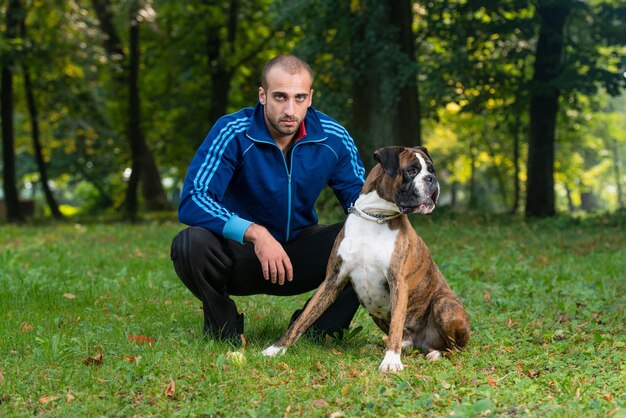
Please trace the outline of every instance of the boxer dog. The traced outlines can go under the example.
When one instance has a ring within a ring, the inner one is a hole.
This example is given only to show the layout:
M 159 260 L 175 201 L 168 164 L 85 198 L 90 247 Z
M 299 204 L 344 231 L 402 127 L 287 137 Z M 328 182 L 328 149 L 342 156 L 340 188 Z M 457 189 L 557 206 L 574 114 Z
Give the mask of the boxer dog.
M 328 307 L 350 281 L 361 304 L 368 312 L 378 327 L 388 335 L 386 354 L 378 369 L 383 372 L 402 371 L 401 348 L 420 350 L 430 360 L 437 360 L 445 352 L 461 350 L 467 345 L 470 335 L 470 320 L 459 299 L 452 291 L 432 258 L 426 245 L 411 226 L 407 214 L 415 213 L 428 214 L 433 211 L 439 196 L 439 188 L 432 160 L 426 148 L 385 147 L 376 151 L 373 156 L 378 163 L 368 175 L 360 196 L 351 208 L 342 230 L 336 240 L 328 263 L 326 277 L 302 313 L 278 341 L 263 351 L 264 356 L 283 355 Z

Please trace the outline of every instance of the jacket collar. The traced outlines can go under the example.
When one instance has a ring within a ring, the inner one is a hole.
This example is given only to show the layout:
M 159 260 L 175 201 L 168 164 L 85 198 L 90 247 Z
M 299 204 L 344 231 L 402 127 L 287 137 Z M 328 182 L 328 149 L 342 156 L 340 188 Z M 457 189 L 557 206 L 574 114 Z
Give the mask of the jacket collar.
M 250 126 L 247 132 L 247 136 L 256 141 L 275 143 L 274 139 L 271 136 L 265 122 L 263 106 L 259 101 L 254 108 Z M 320 141 L 326 139 L 328 135 L 324 131 L 316 111 L 313 107 L 309 107 L 304 121 L 306 128 L 306 136 L 302 137 L 298 142 L 311 142 Z

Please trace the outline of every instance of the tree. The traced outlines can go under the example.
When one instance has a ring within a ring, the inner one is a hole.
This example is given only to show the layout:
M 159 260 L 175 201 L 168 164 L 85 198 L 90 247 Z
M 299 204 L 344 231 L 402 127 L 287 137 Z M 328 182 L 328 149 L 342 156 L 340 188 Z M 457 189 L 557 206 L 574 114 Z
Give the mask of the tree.
M 529 147 L 527 168 L 528 172 L 526 202 L 526 216 L 533 217 L 551 216 L 555 214 L 554 173 L 556 130 L 560 99 L 581 92 L 590 96 L 597 94 L 598 85 L 602 85 L 610 95 L 618 95 L 626 82 L 619 70 L 619 58 L 616 48 L 626 45 L 626 35 L 622 28 L 626 21 L 626 6 L 609 2 L 590 3 L 574 0 L 538 0 L 537 13 L 540 23 L 531 88 Z
M 169 207 L 154 158 L 147 145 L 141 123 L 141 117 L 139 91 L 139 13 L 140 7 L 139 0 L 132 0 L 129 9 L 129 57 L 127 57 L 122 46 L 122 42 L 113 23 L 112 4 L 107 0 L 92 0 L 93 5 L 101 28 L 104 34 L 103 44 L 113 65 L 114 79 L 117 85 L 122 84 L 126 80 L 128 95 L 128 105 L 127 138 L 131 154 L 131 169 L 126 196 L 126 215 L 131 220 L 136 220 L 138 208 L 137 196 L 140 180 L 143 186 L 141 190 L 149 210 L 163 210 Z
M 528 172 L 525 214 L 530 217 L 540 217 L 551 216 L 555 214 L 554 176 L 554 155 L 556 120 L 558 114 L 560 91 L 557 79 L 562 72 L 562 54 L 564 46 L 564 31 L 565 23 L 573 5 L 571 1 L 553 1 L 547 0 L 539 2 L 537 10 L 540 21 L 540 28 L 537 43 L 533 77 L 531 87 L 529 144 L 527 168 Z
M 1 106 L 3 157 L 3 183 L 7 212 L 7 220 L 10 222 L 23 221 L 23 215 L 20 206 L 16 183 L 15 168 L 14 127 L 13 121 L 14 103 L 13 77 L 15 62 L 14 55 L 15 41 L 19 32 L 20 22 L 24 12 L 19 0 L 9 0 L 6 15 L 6 22 L 5 37 L 9 46 L 14 50 L 2 57 L 2 75 L 1 86 L 2 90 L 0 102 Z
M 39 173 L 41 185 L 48 205 L 52 215 L 56 219 L 62 219 L 63 217 L 56 200 L 50 188 L 47 167 L 43 155 L 42 145 L 40 139 L 39 118 L 39 114 L 35 98 L 33 85 L 28 64 L 25 59 L 22 66 L 24 81 L 25 94 L 31 122 L 31 134 L 36 163 Z M 26 15 L 24 13 L 24 17 L 20 23 L 21 29 L 21 37 L 26 40 L 27 34 L 25 19 Z
M 317 2 L 314 8 L 306 1 L 289 2 L 282 11 L 283 18 L 292 21 L 295 16 L 299 16 L 297 22 L 306 35 L 299 43 L 295 52 L 305 58 L 316 71 L 315 89 L 320 93 L 316 98 L 317 107 L 344 122 L 356 140 L 362 155 L 370 155 L 377 148 L 390 144 L 411 146 L 421 144 L 420 110 L 417 86 L 417 66 L 415 54 L 415 36 L 413 28 L 412 1 L 378 1 L 368 0 L 348 2 L 338 2 L 327 0 Z M 373 164 L 373 159 L 364 158 L 365 164 Z

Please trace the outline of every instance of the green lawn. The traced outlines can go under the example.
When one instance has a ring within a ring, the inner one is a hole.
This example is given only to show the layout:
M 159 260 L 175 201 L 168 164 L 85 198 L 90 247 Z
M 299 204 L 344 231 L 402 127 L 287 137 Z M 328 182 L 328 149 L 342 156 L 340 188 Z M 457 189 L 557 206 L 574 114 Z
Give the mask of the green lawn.
M 283 357 L 266 359 L 259 352 L 282 334 L 293 310 L 301 306 L 308 296 L 281 298 L 262 296 L 235 299 L 246 316 L 246 344 L 242 358 L 231 355 L 235 347 L 202 339 L 201 306 L 178 280 L 169 261 L 169 243 L 181 226 L 175 223 L 54 225 L 0 226 L 0 416 L 184 415 L 209 416 L 483 416 L 626 416 L 626 331 L 625 327 L 626 235 L 623 218 L 599 219 L 584 222 L 567 219 L 529 223 L 500 220 L 467 221 L 445 216 L 415 219 L 415 227 L 429 245 L 433 256 L 472 318 L 472 338 L 466 351 L 434 363 L 415 353 L 404 353 L 404 372 L 384 375 L 377 368 L 385 351 L 381 333 L 361 309 L 354 324 L 364 328 L 347 339 L 316 344 L 304 338 Z M 153 343 L 134 340 L 129 334 L 152 338 Z

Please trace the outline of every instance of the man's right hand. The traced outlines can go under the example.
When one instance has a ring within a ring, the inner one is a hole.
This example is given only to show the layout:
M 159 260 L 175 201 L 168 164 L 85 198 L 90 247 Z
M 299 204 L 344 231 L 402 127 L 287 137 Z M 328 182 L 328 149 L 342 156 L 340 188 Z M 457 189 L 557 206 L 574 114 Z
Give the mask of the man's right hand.
M 252 224 L 246 231 L 244 235 L 245 240 L 253 243 L 256 255 L 261 264 L 264 278 L 280 285 L 284 285 L 285 279 L 288 281 L 293 281 L 293 270 L 291 262 L 288 256 L 281 245 L 269 232 L 266 228 L 256 224 Z

